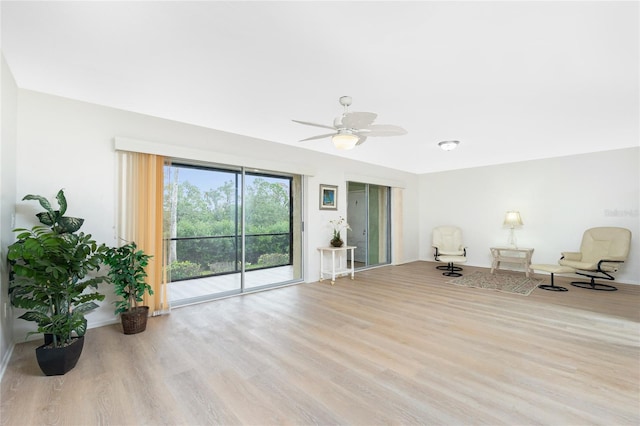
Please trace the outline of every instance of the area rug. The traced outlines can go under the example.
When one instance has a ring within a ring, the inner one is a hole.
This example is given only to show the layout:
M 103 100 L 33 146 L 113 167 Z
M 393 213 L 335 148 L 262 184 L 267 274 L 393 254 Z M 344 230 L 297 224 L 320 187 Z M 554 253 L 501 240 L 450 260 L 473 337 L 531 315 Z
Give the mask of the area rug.
M 495 273 L 476 271 L 451 280 L 448 282 L 456 285 L 470 287 L 494 290 L 528 296 L 539 284 L 542 284 L 542 280 L 525 277 L 527 276 L 516 274 Z

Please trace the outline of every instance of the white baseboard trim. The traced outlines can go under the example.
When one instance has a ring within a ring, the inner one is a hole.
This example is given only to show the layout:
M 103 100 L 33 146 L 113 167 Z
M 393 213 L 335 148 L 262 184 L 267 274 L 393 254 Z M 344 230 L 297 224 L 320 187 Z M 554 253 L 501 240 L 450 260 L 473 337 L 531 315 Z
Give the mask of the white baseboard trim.
M 0 364 L 0 384 L 2 381 L 2 379 L 5 371 L 11 358 L 15 345 L 16 344 L 12 343 L 11 344 L 5 354 L 5 355 Z
M 96 328 L 120 323 L 120 319 L 119 316 L 117 317 L 112 318 L 114 319 L 106 320 L 94 323 L 88 326 L 88 330 L 93 329 L 91 328 Z

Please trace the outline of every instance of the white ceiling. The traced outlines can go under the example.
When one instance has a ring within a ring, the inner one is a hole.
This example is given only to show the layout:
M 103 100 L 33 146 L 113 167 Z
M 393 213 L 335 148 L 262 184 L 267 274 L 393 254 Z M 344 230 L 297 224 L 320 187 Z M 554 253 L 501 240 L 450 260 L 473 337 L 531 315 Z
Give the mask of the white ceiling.
M 416 173 L 420 173 L 639 146 L 639 2 L 136 2 L 1 2 L 2 50 L 19 87 L 311 149 Z M 337 100 L 342 95 L 353 96 L 352 111 L 378 112 L 377 124 L 398 124 L 409 131 L 406 136 L 370 139 L 352 151 L 336 151 L 329 139 L 301 142 L 297 141 L 326 131 L 293 123 L 291 119 L 329 124 L 343 111 Z M 461 140 L 458 150 L 441 152 L 436 143 L 450 139 Z

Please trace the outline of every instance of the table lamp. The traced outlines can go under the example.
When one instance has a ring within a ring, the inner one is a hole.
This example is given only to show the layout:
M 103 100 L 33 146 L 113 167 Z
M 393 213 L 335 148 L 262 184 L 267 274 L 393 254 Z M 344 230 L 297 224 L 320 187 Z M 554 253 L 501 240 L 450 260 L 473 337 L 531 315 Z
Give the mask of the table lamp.
M 522 226 L 523 224 L 519 211 L 507 211 L 505 217 L 503 224 L 510 227 L 509 245 L 517 249 L 517 242 L 514 228 L 517 226 Z

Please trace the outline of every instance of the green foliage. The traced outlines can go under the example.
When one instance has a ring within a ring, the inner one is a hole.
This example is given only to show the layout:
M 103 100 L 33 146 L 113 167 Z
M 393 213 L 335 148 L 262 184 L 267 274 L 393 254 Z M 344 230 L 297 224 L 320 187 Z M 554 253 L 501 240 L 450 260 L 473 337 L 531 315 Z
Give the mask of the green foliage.
M 172 242 L 171 259 L 171 281 L 214 273 L 239 270 L 216 266 L 213 270 L 210 265 L 240 265 L 241 206 L 234 173 L 218 171 L 210 171 L 211 175 L 219 179 L 230 179 L 207 190 L 186 181 L 171 180 L 165 184 L 165 221 L 164 226 L 166 238 L 180 238 L 180 240 Z M 260 256 L 266 253 L 277 253 L 288 259 L 283 264 L 288 264 L 290 249 L 290 193 L 289 184 L 284 178 L 272 180 L 256 175 L 246 174 L 246 192 L 244 197 L 246 246 L 245 250 L 246 264 L 258 265 Z M 176 204 L 172 204 L 171 194 L 177 194 Z M 172 173 L 179 173 L 181 167 L 177 165 Z M 170 236 L 169 229 L 174 229 L 175 234 Z M 198 270 L 194 264 L 199 265 Z
M 37 323 L 37 331 L 28 333 L 27 336 L 39 333 L 52 334 L 53 346 L 60 347 L 69 344 L 73 335 L 81 336 L 85 334 L 87 327 L 85 315 L 98 307 L 94 301 L 101 301 L 105 297 L 97 291 L 99 284 L 107 280 L 106 276 L 89 276 L 95 271 L 99 270 L 108 247 L 103 244 L 99 246 L 90 234 L 75 233 L 83 223 L 83 219 L 64 216 L 67 209 L 67 202 L 62 189 L 56 195 L 60 210 L 54 211 L 46 198 L 38 195 L 27 195 L 22 200 L 37 200 L 46 211 L 36 215 L 45 226 L 38 225 L 30 229 L 16 229 L 17 241 L 8 247 L 7 257 L 10 267 L 9 294 L 12 305 L 27 310 L 19 318 Z
M 188 261 L 182 261 L 178 262 L 173 262 L 170 266 L 170 271 L 171 281 L 175 281 L 187 278 L 198 277 L 201 273 L 201 267 L 199 264 Z
M 288 262 L 290 243 L 289 234 L 285 234 L 281 235 L 267 235 L 249 236 L 246 241 L 245 258 L 247 262 L 256 264 L 260 263 L 260 257 L 265 254 L 279 254 L 282 256 L 287 258 L 287 261 L 281 264 L 288 264 Z
M 219 262 L 211 263 L 207 266 L 209 266 L 209 271 L 214 274 L 218 274 L 228 272 L 232 272 L 236 270 L 236 267 L 235 262 L 231 261 L 226 261 L 228 262 Z
M 50 202 L 44 196 L 28 194 L 22 200 L 34 200 L 39 201 L 40 205 L 45 209 L 45 212 L 41 212 L 36 215 L 41 223 L 52 228 L 53 231 L 59 233 L 70 233 L 79 230 L 83 223 L 84 219 L 64 216 L 67 209 L 67 201 L 62 189 L 57 193 L 56 197 L 59 206 L 59 210 L 53 210 Z
M 114 303 L 116 305 L 115 314 L 130 311 L 137 307 L 139 302 L 143 302 L 143 297 L 146 291 L 153 296 L 153 291 L 150 285 L 146 283 L 147 274 L 145 270 L 152 256 L 145 254 L 143 250 L 137 250 L 137 246 L 134 241 L 123 246 L 116 248 L 110 248 L 105 255 L 105 262 L 110 268 L 108 275 L 114 287 L 115 294 L 122 298 Z
M 88 278 L 89 272 L 99 270 L 104 255 L 107 249 L 104 244 L 99 245 L 87 234 L 58 233 L 54 229 L 43 226 L 36 226 L 31 229 L 16 229 L 18 241 L 8 247 L 8 258 L 11 268 L 9 291 L 11 302 L 14 306 L 28 310 L 18 318 L 37 323 L 37 331 L 27 334 L 44 333 L 53 334 L 53 346 L 60 347 L 70 343 L 73 333 L 79 336 L 85 335 L 87 326 L 85 315 L 99 306 L 93 300 L 103 300 L 105 296 L 96 291 L 84 292 L 89 288 L 97 289 L 99 284 L 107 279 L 103 276 Z
M 280 253 L 270 253 L 268 254 L 264 254 L 259 257 L 258 262 L 258 267 L 277 266 L 289 264 L 289 255 Z
M 280 183 L 274 182 L 269 182 L 263 178 L 255 178 L 250 180 L 251 184 L 247 186 L 247 192 L 245 197 L 246 209 L 246 222 L 248 227 L 253 229 L 250 233 L 260 233 L 253 230 L 269 229 L 267 232 L 289 232 L 289 207 L 290 197 L 289 190 Z

